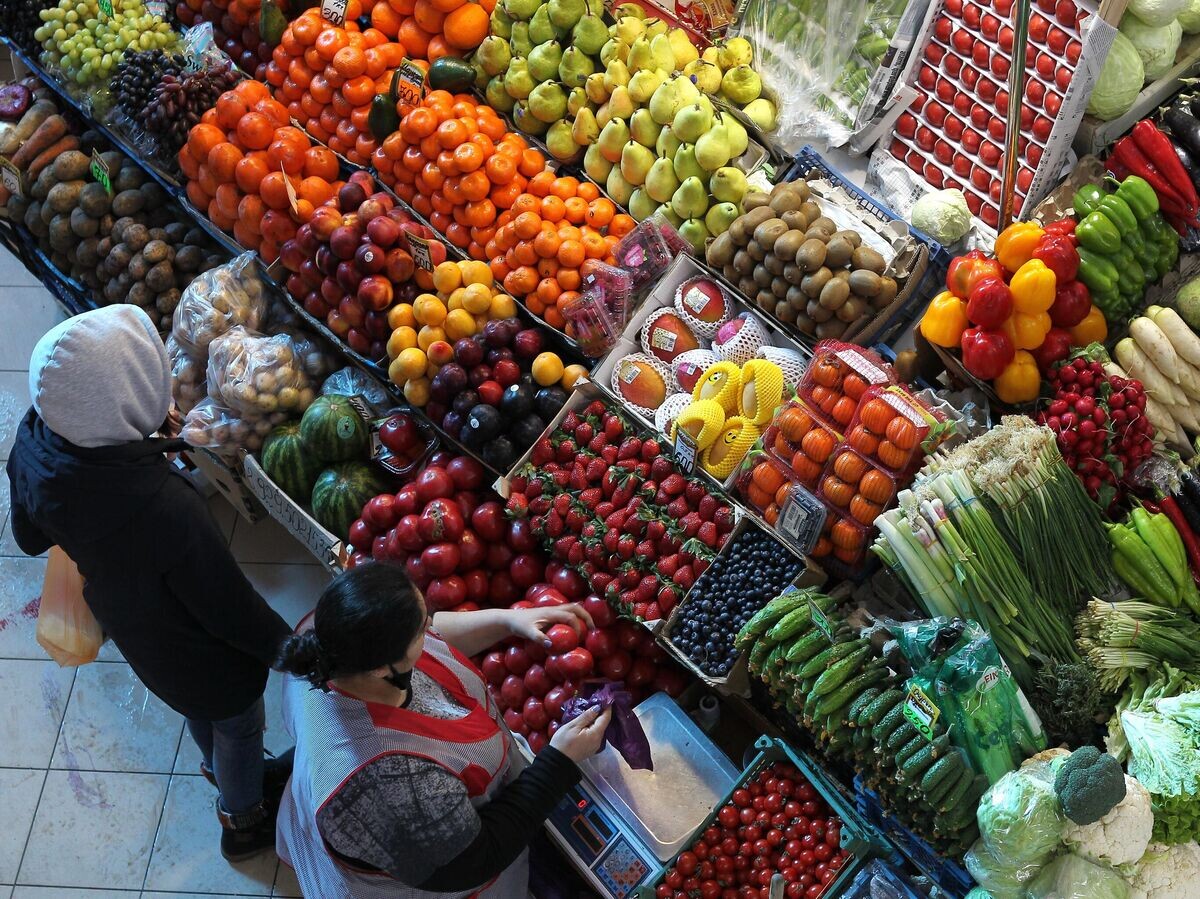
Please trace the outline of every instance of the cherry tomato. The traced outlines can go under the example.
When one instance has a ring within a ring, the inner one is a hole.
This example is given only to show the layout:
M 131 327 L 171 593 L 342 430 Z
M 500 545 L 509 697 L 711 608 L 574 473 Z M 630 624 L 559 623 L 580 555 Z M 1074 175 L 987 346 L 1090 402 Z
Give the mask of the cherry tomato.
M 750 793 L 747 789 L 738 789 L 733 792 L 732 799 L 732 803 L 738 807 L 745 807 L 750 805 L 752 797 Z
M 707 858 L 709 853 L 709 848 L 707 844 L 702 841 L 698 841 L 691 849 L 697 860 L 703 860 Z
M 686 851 L 681 853 L 676 862 L 676 870 L 680 872 L 684 877 L 690 877 L 695 873 L 698 863 L 697 856 L 692 852 Z
M 783 800 L 778 792 L 773 791 L 764 798 L 764 806 L 766 810 L 773 812 L 777 812 L 781 810 L 783 806 Z
M 742 807 L 739 813 L 739 819 L 743 824 L 748 825 L 752 824 L 755 819 L 756 814 L 752 807 Z
M 732 805 L 727 805 L 722 807 L 718 814 L 718 820 L 722 827 L 732 828 L 737 826 L 739 819 L 739 813 L 737 808 Z
M 827 862 L 832 858 L 833 852 L 832 848 L 827 843 L 821 843 L 813 849 L 813 853 L 816 858 L 823 862 Z
M 719 899 L 721 892 L 721 886 L 714 880 L 704 880 L 700 886 L 700 896 L 704 899 Z
M 788 883 L 785 889 L 785 896 L 789 899 L 800 899 L 804 896 L 805 886 L 800 881 Z
M 768 831 L 765 838 L 768 844 L 773 847 L 777 847 L 784 842 L 784 837 L 783 832 L 775 828 Z
M 810 849 L 805 849 L 797 855 L 798 862 L 804 869 L 810 869 L 814 865 L 815 859 L 815 853 Z
M 821 810 L 819 804 L 815 801 L 807 800 L 802 802 L 801 808 L 803 814 L 814 817 L 820 814 Z
M 664 883 L 672 889 L 677 890 L 681 888 L 684 880 L 683 874 L 675 867 L 668 872 L 664 879 Z
M 656 887 L 655 896 L 659 899 L 670 899 L 674 891 L 664 882 Z
M 814 788 L 809 783 L 805 782 L 800 784 L 794 794 L 802 801 L 811 801 L 816 799 L 818 795 Z
M 801 812 L 801 807 L 800 803 L 794 800 L 790 800 L 785 803 L 784 812 L 788 817 L 790 819 L 798 817 Z

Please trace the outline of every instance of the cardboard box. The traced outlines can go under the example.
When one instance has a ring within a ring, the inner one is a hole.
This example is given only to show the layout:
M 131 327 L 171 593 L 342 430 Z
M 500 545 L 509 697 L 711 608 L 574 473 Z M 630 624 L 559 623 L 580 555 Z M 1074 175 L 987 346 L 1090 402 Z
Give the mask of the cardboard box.
M 337 573 L 344 569 L 348 554 L 346 545 L 338 538 L 319 524 L 310 513 L 292 499 L 269 478 L 252 455 L 246 454 L 243 460 L 246 484 L 252 494 L 260 501 L 272 518 L 278 521 L 317 558 L 320 563 L 332 572 Z
M 183 454 L 233 506 L 247 522 L 254 523 L 261 519 L 261 511 L 247 487 L 240 471 L 210 450 L 201 448 L 190 448 Z

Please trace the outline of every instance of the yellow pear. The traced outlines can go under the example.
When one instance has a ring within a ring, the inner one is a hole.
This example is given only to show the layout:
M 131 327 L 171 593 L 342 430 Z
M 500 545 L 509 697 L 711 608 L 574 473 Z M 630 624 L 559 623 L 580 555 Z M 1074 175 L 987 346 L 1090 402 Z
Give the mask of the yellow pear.
M 675 61 L 675 69 L 681 70 L 690 63 L 699 59 L 699 52 L 685 31 L 679 28 L 672 28 L 666 33 L 672 48 Z

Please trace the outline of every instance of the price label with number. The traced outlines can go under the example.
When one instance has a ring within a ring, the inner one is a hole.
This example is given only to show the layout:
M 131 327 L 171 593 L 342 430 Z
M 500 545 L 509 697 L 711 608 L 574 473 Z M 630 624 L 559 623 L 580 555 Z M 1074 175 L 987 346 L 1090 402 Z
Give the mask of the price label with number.
M 109 18 L 113 18 L 114 12 L 111 0 L 98 0 L 99 13 L 100 12 L 102 16 Z
M 434 267 L 431 254 L 429 241 L 410 232 L 406 235 L 409 242 L 411 252 L 415 265 L 420 268 L 427 271 L 433 271 Z
M 407 106 L 418 106 L 424 99 L 424 74 L 421 69 L 410 61 L 406 61 L 400 67 L 399 76 L 396 81 L 396 95 L 398 103 Z
M 90 165 L 90 172 L 94 180 L 103 185 L 109 195 L 113 195 L 113 190 L 111 182 L 109 169 L 107 164 L 98 151 L 94 148 Z
M 698 453 L 696 441 L 690 433 L 682 428 L 677 428 L 674 446 L 677 464 L 684 472 L 690 474 L 694 472 L 696 468 Z
M 826 519 L 827 511 L 823 503 L 805 489 L 802 485 L 796 484 L 789 491 L 775 524 L 775 529 L 804 554 L 810 552 L 817 543 Z
M 930 741 L 934 740 L 934 727 L 941 711 L 920 687 L 914 684 L 910 689 L 904 703 L 903 712 L 904 717 L 912 724 L 925 739 Z
M 833 642 L 833 628 L 826 615 L 813 600 L 809 599 L 809 603 L 810 617 L 815 627 L 831 642 Z
M 6 157 L 0 156 L 0 182 L 13 196 L 19 196 L 22 194 L 21 187 L 21 174 L 18 168 L 9 160 Z
M 336 26 L 342 26 L 345 22 L 347 7 L 348 5 L 347 0 L 321 0 L 321 15 L 332 24 Z
M 165 18 L 166 14 L 166 4 L 165 0 L 147 0 L 146 5 L 147 12 L 154 16 L 161 18 Z

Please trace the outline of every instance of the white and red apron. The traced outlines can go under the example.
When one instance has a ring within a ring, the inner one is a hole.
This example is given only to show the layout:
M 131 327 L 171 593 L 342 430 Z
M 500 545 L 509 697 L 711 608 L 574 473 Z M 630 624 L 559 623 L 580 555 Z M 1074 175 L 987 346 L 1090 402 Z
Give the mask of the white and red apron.
M 286 678 L 283 709 L 285 725 L 296 744 L 294 769 L 277 818 L 277 852 L 294 869 L 304 896 L 332 899 L 503 899 L 527 896 L 528 858 L 526 853 L 488 885 L 474 892 L 452 893 L 430 892 L 406 886 L 383 872 L 357 870 L 330 854 L 317 826 L 317 814 L 358 770 L 389 753 L 430 758 L 461 779 L 475 807 L 480 806 L 517 773 L 519 754 L 511 751 L 511 737 L 480 675 L 466 658 L 430 631 L 416 668 L 439 683 L 469 713 L 455 721 L 434 718 L 409 710 L 366 702 L 337 691 L 314 690 L 303 678 Z M 306 618 L 299 630 L 311 626 Z

